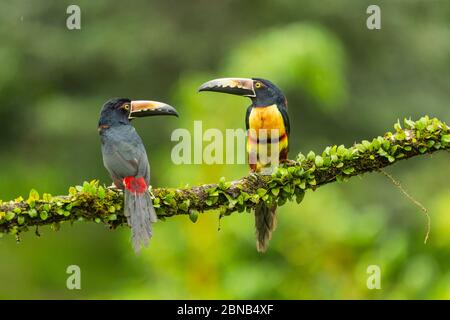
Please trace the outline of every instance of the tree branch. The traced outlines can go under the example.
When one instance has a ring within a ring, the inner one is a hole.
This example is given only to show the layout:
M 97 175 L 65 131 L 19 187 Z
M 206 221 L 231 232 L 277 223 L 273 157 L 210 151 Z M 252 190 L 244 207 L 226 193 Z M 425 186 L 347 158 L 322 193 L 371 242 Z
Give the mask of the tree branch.
M 300 153 L 295 161 L 290 161 L 279 168 L 271 176 L 251 175 L 228 183 L 222 178 L 219 183 L 179 189 L 163 188 L 153 190 L 154 203 L 160 219 L 182 214 L 189 215 L 192 221 L 196 221 L 199 212 L 219 210 L 221 216 L 237 212 L 249 211 L 260 201 L 264 201 L 282 206 L 286 201 L 295 199 L 300 203 L 307 189 L 315 189 L 326 184 L 337 181 L 346 181 L 351 177 L 378 170 L 405 159 L 442 150 L 450 151 L 450 128 L 444 123 L 435 118 L 431 120 L 426 116 L 417 121 L 405 120 L 403 129 L 398 121 L 394 126 L 394 133 L 389 132 L 370 141 L 365 140 L 349 148 L 342 146 L 327 147 L 320 155 L 310 152 L 305 156 Z M 8 202 L 0 202 L 0 234 L 5 233 L 17 234 L 34 226 L 51 225 L 57 230 L 61 222 L 68 221 L 72 222 L 84 220 L 107 223 L 112 229 L 127 222 L 122 214 L 123 202 L 123 195 L 121 191 L 108 189 L 99 185 L 98 181 L 92 181 L 69 189 L 69 194 L 64 196 L 39 195 L 35 190 L 31 191 L 28 199 L 19 198 Z

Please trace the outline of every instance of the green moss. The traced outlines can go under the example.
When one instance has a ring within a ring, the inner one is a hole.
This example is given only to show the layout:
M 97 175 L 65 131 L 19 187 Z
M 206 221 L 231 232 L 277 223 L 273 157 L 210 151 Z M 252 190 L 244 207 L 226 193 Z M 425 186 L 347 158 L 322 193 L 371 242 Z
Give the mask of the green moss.
M 399 160 L 444 149 L 450 150 L 450 131 L 447 125 L 437 119 L 425 116 L 418 120 L 404 119 L 402 126 L 398 120 L 392 132 L 388 132 L 371 140 L 365 140 L 351 147 L 333 145 L 325 148 L 321 153 L 309 152 L 306 156 L 300 153 L 296 157 L 297 163 L 279 167 L 271 176 L 256 175 L 256 179 L 249 178 L 233 184 L 222 177 L 217 184 L 198 189 L 154 189 L 153 203 L 161 219 L 178 214 L 188 214 L 193 223 L 197 220 L 198 212 L 209 210 L 219 210 L 221 217 L 236 212 L 250 212 L 260 201 L 281 206 L 294 199 L 299 203 L 303 200 L 306 188 L 314 189 L 321 185 L 334 181 L 345 182 L 352 176 L 376 170 Z M 67 196 L 56 197 L 44 192 L 41 197 L 35 189 L 31 190 L 26 201 L 21 197 L 9 202 L 0 201 L 0 233 L 18 234 L 22 231 L 26 231 L 29 226 L 45 224 L 58 225 L 64 221 L 93 221 L 115 227 L 126 222 L 123 212 L 123 193 L 119 190 L 113 190 L 100 185 L 96 179 L 79 185 L 70 187 Z

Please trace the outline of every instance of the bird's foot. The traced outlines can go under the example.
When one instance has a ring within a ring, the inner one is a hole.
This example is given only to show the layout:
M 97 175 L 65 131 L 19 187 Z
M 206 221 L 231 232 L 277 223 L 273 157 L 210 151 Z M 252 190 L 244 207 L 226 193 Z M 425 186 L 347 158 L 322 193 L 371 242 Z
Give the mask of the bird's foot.
M 150 185 L 148 189 L 148 193 L 149 192 L 151 198 L 154 199 L 156 198 L 153 192 L 152 186 Z
M 252 182 L 256 183 L 259 179 L 259 178 L 258 174 L 254 172 L 250 172 L 248 176 L 251 181 L 252 179 Z
M 109 190 L 111 190 L 115 191 L 120 190 L 113 182 L 111 185 L 106 188 Z
M 292 166 L 296 165 L 296 161 L 289 159 L 283 159 L 285 160 L 281 160 L 280 163 L 286 166 Z

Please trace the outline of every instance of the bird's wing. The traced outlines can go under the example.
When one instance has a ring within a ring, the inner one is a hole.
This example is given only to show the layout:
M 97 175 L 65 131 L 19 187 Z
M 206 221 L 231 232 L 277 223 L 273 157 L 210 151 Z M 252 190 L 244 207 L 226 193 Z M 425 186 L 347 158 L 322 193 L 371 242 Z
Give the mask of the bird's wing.
M 285 126 L 288 137 L 289 137 L 290 131 L 290 124 L 289 117 L 287 111 L 287 109 L 283 107 L 281 107 L 277 105 L 277 107 L 283 118 L 284 126 Z
M 246 130 L 249 130 L 249 120 L 250 114 L 252 110 L 253 106 L 251 105 L 247 108 L 245 120 L 246 124 Z
M 121 132 L 121 137 L 109 145 L 109 151 L 105 158 L 105 164 L 113 177 L 120 180 L 127 176 L 144 177 L 147 183 L 149 183 L 149 176 L 150 174 L 149 165 L 145 148 L 140 138 L 135 131 L 133 127 L 125 132 Z

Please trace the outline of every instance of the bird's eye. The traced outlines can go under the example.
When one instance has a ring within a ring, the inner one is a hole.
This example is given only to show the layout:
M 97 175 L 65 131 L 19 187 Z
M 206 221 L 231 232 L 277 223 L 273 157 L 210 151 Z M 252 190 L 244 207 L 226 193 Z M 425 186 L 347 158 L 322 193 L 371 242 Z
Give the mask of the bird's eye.
M 130 109 L 130 104 L 124 104 L 122 107 L 124 110 L 129 111 Z
M 259 89 L 260 87 L 261 89 L 262 84 L 260 82 L 256 82 L 255 84 L 255 88 Z

